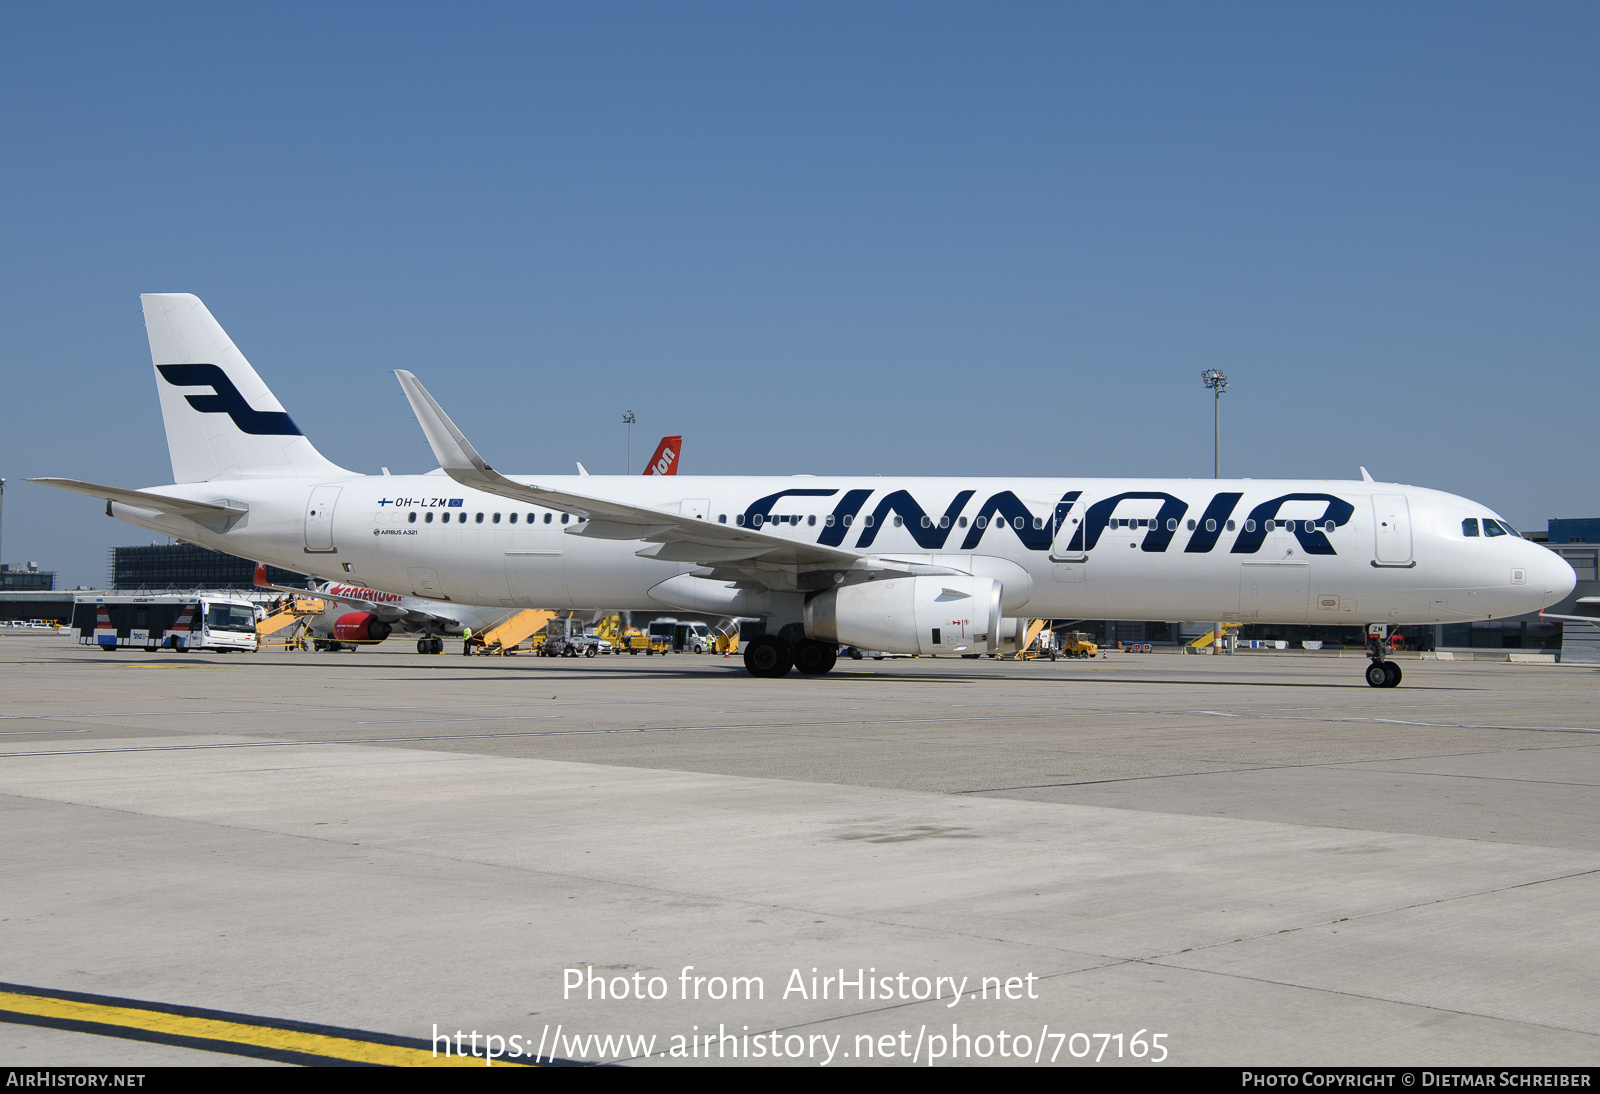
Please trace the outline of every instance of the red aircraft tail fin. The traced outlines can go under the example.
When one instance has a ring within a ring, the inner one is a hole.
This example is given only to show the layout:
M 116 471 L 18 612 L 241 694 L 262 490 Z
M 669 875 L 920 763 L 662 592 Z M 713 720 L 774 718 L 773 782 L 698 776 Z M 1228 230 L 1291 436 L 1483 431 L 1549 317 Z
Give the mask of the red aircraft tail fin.
M 663 437 L 654 455 L 644 471 L 644 475 L 676 475 L 681 448 L 682 435 Z
M 257 563 L 254 570 L 253 584 L 257 587 L 263 588 L 270 587 L 266 572 L 265 564 Z

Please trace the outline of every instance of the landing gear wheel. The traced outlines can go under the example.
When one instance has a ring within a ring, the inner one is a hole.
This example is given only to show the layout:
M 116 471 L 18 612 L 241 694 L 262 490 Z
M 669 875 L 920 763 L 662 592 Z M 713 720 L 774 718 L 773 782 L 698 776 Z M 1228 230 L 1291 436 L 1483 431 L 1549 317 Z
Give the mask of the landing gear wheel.
M 1387 661 L 1382 664 L 1387 678 L 1383 686 L 1391 688 L 1396 687 L 1400 684 L 1402 677 L 1402 672 L 1400 666 L 1396 663 Z
M 834 669 L 837 659 L 837 649 L 829 644 L 813 640 L 807 640 L 799 644 L 794 653 L 794 665 L 803 675 L 822 675 Z
M 424 638 L 417 641 L 416 648 L 418 654 L 427 654 L 431 652 L 431 642 Z
M 1372 687 L 1379 688 L 1393 686 L 1390 682 L 1389 662 L 1372 662 L 1365 671 L 1366 682 Z
M 748 671 L 758 678 L 780 678 L 787 675 L 793 665 L 793 656 L 787 643 L 773 635 L 764 635 L 755 639 L 746 647 L 744 658 Z

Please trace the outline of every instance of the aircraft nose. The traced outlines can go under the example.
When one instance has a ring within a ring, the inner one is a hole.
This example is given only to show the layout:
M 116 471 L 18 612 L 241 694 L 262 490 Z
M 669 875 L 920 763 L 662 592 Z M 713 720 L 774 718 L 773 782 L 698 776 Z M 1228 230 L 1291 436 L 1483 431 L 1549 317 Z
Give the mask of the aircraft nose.
M 1546 551 L 1547 556 L 1544 563 L 1544 607 L 1548 607 L 1563 600 L 1574 591 L 1577 580 L 1574 568 L 1563 558 L 1553 552 Z

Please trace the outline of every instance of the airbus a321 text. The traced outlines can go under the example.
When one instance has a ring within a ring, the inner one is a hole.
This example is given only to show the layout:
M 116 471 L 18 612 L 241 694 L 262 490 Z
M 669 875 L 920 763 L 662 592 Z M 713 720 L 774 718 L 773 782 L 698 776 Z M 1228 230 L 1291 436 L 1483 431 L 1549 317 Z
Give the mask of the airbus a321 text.
M 1005 649 L 1029 617 L 1354 624 L 1369 627 L 1369 684 L 1393 687 L 1401 676 L 1379 639 L 1385 626 L 1479 620 L 1537 612 L 1570 594 L 1577 576 L 1563 558 L 1517 534 L 1491 508 L 1444 492 L 1376 481 L 1011 478 L 604 476 L 505 475 L 490 466 L 413 374 L 396 373 L 441 467 L 421 476 L 365 476 L 333 465 L 316 450 L 196 296 L 154 293 L 141 298 L 176 484 L 132 490 L 64 479 L 33 480 L 105 499 L 108 514 L 154 531 L 255 560 L 387 592 L 486 607 L 700 612 L 765 621 L 765 633 L 745 643 L 745 665 L 758 677 L 828 673 L 841 644 L 889 652 L 979 654 Z

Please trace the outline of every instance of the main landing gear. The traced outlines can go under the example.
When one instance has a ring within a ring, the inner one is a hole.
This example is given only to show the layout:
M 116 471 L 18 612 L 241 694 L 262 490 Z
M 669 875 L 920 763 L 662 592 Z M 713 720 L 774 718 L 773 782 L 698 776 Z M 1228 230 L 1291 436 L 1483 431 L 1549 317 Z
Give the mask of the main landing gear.
M 434 637 L 424 637 L 417 640 L 417 653 L 422 654 L 442 654 L 444 650 L 444 642 L 442 638 Z
M 752 675 L 762 678 L 782 678 L 794 667 L 804 675 L 818 676 L 826 674 L 836 666 L 838 648 L 828 643 L 806 638 L 792 645 L 782 638 L 772 635 L 762 635 L 745 644 L 744 657 L 746 666 Z
M 1386 660 L 1385 653 L 1387 634 L 1387 626 L 1383 624 L 1373 624 L 1368 626 L 1367 641 L 1368 655 L 1371 661 L 1364 674 L 1368 685 L 1377 688 L 1392 688 L 1401 684 L 1402 672 L 1399 664 Z

